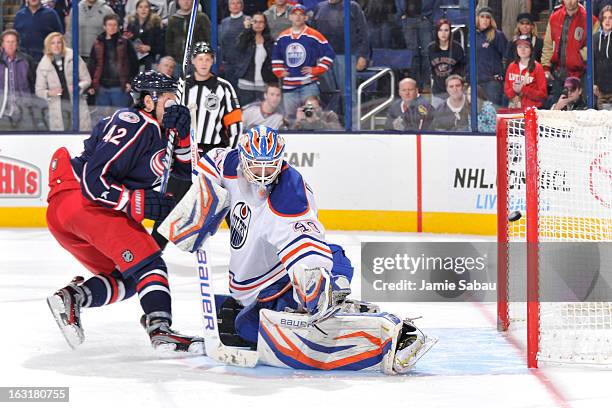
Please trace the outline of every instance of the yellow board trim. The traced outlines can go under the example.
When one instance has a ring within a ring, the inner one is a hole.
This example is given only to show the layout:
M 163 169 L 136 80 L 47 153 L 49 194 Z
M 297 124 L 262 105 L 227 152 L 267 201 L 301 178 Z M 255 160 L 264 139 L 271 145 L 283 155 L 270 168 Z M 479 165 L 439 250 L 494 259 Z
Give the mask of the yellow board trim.
M 417 211 L 344 210 L 319 210 L 319 217 L 323 225 L 329 230 L 351 230 L 374 231 L 407 232 L 417 232 Z M 443 233 L 489 235 L 496 235 L 496 214 L 451 213 L 431 212 L 424 213 L 422 218 L 423 232 L 432 233 Z M 0 227 L 14 228 L 19 227 L 46 227 L 45 207 L 0 207 Z M 153 227 L 153 222 L 145 221 L 144 225 L 149 228 Z

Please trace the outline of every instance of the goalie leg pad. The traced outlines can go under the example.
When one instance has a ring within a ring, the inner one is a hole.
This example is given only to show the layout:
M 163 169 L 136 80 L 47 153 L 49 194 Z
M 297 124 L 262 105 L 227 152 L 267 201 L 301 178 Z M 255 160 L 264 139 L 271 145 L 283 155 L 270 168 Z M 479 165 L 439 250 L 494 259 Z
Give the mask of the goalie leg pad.
M 291 288 L 291 283 L 287 275 L 261 291 L 258 296 L 257 300 L 240 311 L 235 320 L 235 326 L 237 334 L 243 339 L 251 343 L 257 343 L 258 339 L 258 331 L 260 324 L 260 310 L 265 309 L 278 311 L 293 310 L 297 309 L 298 305 L 293 298 L 293 294 Z
M 194 252 L 201 248 L 206 239 L 216 233 L 228 210 L 230 202 L 229 192 L 201 174 L 187 192 L 158 228 L 160 234 L 184 251 Z
M 302 314 L 261 310 L 258 345 L 259 363 L 278 367 L 300 369 L 335 370 L 384 370 L 385 359 L 393 351 L 394 337 L 397 333 L 397 327 L 402 327 L 402 320 L 389 313 L 348 315 L 340 313 L 316 325 L 309 325 L 309 316 Z

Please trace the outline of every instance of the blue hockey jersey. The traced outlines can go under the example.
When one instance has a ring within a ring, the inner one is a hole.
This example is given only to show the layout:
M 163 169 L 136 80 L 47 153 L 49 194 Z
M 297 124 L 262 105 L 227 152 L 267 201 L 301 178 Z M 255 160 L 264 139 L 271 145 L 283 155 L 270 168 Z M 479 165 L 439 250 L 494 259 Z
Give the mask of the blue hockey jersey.
M 84 141 L 84 152 L 71 160 L 75 174 L 79 177 L 83 194 L 88 199 L 101 205 L 115 209 L 123 209 L 129 200 L 129 191 L 137 189 L 149 189 L 159 185 L 165 166 L 165 153 L 166 143 L 157 120 L 143 111 L 131 108 L 117 110 L 112 116 L 102 119 L 94 128 L 90 137 Z M 189 162 L 189 156 L 180 151 L 179 163 Z M 183 169 L 185 179 L 189 177 L 189 170 Z
M 277 77 L 282 78 L 282 73 L 287 71 L 288 75 L 283 78 L 283 90 L 291 90 L 318 81 L 318 78 L 323 74 L 332 66 L 335 54 L 327 40 L 321 33 L 310 27 L 305 27 L 301 33 L 297 34 L 293 34 L 290 28 L 280 33 L 272 53 L 272 66 L 273 72 Z M 305 67 L 312 67 L 312 74 L 303 74 L 301 70 Z

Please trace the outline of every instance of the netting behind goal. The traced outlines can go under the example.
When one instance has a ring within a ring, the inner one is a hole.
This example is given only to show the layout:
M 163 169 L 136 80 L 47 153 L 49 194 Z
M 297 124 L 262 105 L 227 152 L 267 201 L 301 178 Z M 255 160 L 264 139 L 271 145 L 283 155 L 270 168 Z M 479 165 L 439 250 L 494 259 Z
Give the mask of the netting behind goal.
M 529 366 L 536 367 L 537 361 L 572 362 L 586 364 L 612 364 L 612 305 L 608 282 L 612 282 L 612 256 L 600 242 L 612 241 L 612 113 L 594 111 L 572 112 L 534 111 L 524 115 L 501 115 L 498 119 L 498 196 L 499 288 L 498 314 L 500 329 L 526 328 Z M 607 300 L 593 303 L 590 299 Z

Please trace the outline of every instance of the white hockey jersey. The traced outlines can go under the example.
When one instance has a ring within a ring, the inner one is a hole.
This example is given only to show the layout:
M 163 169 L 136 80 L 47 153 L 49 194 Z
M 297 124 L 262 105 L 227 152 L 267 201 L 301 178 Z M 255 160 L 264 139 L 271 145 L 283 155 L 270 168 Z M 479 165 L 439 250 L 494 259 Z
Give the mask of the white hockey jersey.
M 296 265 L 303 264 L 308 268 L 323 267 L 331 271 L 333 263 L 332 253 L 325 239 L 325 231 L 317 217 L 317 209 L 312 191 L 297 170 L 285 163 L 277 179 L 264 194 L 260 194 L 258 186 L 248 181 L 241 170 L 238 149 L 218 148 L 207 153 L 198 163 L 198 170 L 230 192 L 230 236 L 231 252 L 229 270 L 229 287 L 231 295 L 245 306 L 255 301 L 260 291 L 277 281 L 288 273 L 291 279 Z

